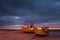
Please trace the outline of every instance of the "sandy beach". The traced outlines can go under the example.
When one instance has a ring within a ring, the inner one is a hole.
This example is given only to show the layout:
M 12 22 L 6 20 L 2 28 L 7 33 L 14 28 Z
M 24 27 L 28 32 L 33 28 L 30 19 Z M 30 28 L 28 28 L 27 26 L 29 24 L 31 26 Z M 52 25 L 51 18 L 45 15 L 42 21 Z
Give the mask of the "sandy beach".
M 24 33 L 20 31 L 21 32 L 17 31 L 12 31 L 0 30 L 0 40 L 60 40 L 60 34 L 59 36 L 55 35 L 42 36 L 35 36 L 35 34 L 33 33 Z

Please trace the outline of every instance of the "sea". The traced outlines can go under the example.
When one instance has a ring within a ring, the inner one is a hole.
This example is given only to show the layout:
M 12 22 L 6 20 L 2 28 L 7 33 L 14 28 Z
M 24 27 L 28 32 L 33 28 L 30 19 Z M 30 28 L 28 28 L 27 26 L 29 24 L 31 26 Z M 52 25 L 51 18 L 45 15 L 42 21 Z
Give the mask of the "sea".
M 54 35 L 59 36 L 60 34 L 60 30 L 51 30 L 53 31 L 49 31 L 49 33 L 50 35 Z

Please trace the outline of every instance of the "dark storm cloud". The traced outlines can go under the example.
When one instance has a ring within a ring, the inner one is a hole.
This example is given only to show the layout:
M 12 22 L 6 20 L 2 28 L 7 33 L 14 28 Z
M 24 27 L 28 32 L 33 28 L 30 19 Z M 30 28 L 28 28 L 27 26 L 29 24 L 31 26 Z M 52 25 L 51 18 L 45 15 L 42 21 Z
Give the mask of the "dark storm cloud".
M 47 23 L 50 22 L 60 22 L 60 0 L 0 0 L 0 16 L 18 16 L 25 19 L 24 20 L 26 19 L 27 21 L 31 21 L 44 23 L 47 22 Z M 27 19 L 25 18 L 23 17 L 25 17 L 26 15 Z M 29 17 L 30 17 L 30 18 L 29 19 Z

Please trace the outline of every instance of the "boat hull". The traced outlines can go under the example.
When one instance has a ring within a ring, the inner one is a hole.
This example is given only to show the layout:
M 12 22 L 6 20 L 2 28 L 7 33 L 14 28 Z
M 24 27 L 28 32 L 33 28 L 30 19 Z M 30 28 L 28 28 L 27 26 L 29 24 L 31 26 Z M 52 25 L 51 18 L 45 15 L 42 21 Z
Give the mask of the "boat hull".
M 43 29 L 34 28 L 34 33 L 37 35 L 48 35 L 48 29 L 47 31 L 41 30 Z
M 33 29 L 34 28 L 28 28 L 22 27 L 22 31 L 25 32 L 30 32 L 28 33 L 33 32 L 34 32 Z

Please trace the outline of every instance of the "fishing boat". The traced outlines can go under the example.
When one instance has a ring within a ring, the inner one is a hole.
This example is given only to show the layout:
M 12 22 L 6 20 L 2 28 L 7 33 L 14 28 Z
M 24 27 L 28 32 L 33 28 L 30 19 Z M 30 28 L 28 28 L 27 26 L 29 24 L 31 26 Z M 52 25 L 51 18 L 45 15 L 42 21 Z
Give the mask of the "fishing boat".
M 33 27 L 33 23 L 31 22 L 29 26 L 25 27 L 22 27 L 22 31 L 25 32 L 34 32 Z
M 35 35 L 48 35 L 48 29 L 50 28 L 46 27 L 42 27 L 41 29 L 35 28 L 34 27 L 34 31 Z
M 22 31 L 25 32 L 33 32 L 33 28 L 30 28 L 22 27 Z

